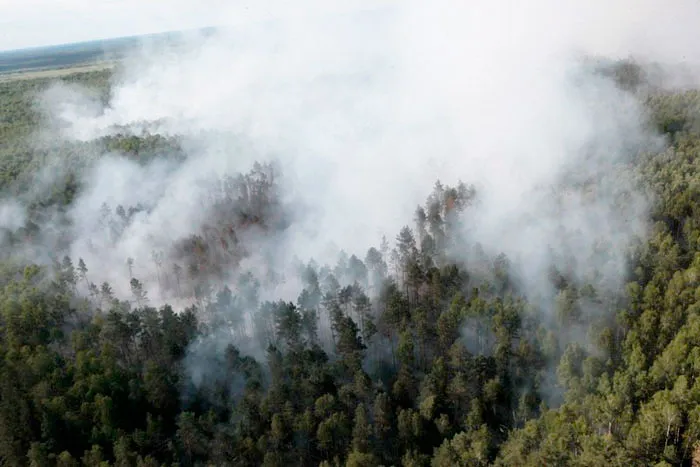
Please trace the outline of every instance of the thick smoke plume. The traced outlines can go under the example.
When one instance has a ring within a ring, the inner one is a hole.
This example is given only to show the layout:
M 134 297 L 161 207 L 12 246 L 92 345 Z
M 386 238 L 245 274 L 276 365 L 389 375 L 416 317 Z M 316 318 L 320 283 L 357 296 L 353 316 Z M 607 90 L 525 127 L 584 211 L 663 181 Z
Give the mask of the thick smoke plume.
M 84 189 L 65 216 L 71 221 L 70 256 L 95 265 L 94 282 L 110 281 L 118 294 L 129 294 L 131 276 L 146 284 L 151 302 L 173 301 L 179 296 L 173 273 L 164 273 L 178 257 L 173 246 L 210 225 L 219 201 L 229 196 L 225 183 L 267 186 L 273 179 L 280 204 L 261 214 L 275 219 L 276 228 L 253 226 L 234 240 L 246 246 L 246 257 L 231 258 L 216 279 L 235 288 L 241 272 L 252 272 L 270 299 L 296 300 L 301 284 L 270 279 L 264 286 L 271 273 L 295 272 L 299 262 L 336 263 L 340 249 L 361 257 L 385 235 L 391 240 L 411 219 L 437 179 L 452 186 L 460 180 L 475 185 L 477 198 L 461 219 L 462 237 L 451 246 L 451 259 L 474 263 L 474 244 L 493 255 L 506 253 L 523 293 L 544 304 L 551 295 L 550 265 L 582 280 L 613 287 L 625 279 L 625 251 L 635 237 L 645 235 L 648 200 L 620 170 L 642 149 L 662 143 L 648 127 L 639 99 L 596 70 L 593 58 L 636 59 L 648 64 L 685 63 L 691 68 L 700 62 L 696 49 L 700 8 L 695 2 L 676 0 L 560 2 L 554 0 L 470 2 L 439 0 L 432 2 L 384 2 L 380 7 L 349 4 L 331 11 L 321 2 L 295 2 L 292 8 L 270 2 L 222 11 L 223 22 L 232 25 L 211 35 L 184 38 L 177 44 L 146 46 L 127 61 L 118 74 L 106 106 L 66 88 L 53 88 L 46 96 L 52 131 L 67 140 L 85 141 L 116 134 L 155 134 L 177 138 L 185 157 L 139 163 L 114 153 L 93 160 L 83 175 Z M 133 210 L 113 216 L 106 211 L 120 205 Z M 668 73 L 660 85 L 679 85 Z M 256 194 L 250 197 L 246 217 L 254 208 Z M 253 166 L 256 161 L 273 161 L 273 166 Z M 247 183 L 237 175 L 255 171 Z

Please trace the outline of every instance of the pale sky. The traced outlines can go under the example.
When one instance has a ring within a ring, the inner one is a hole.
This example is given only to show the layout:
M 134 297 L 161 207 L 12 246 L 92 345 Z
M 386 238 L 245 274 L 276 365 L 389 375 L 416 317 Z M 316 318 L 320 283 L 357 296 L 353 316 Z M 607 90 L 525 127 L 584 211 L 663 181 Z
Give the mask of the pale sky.
M 349 11 L 366 8 L 374 9 L 394 2 L 394 0 L 307 0 L 311 8 L 301 8 L 300 3 L 287 0 L 0 0 L 0 50 L 11 50 L 20 48 L 60 44 L 169 31 L 193 29 L 210 26 L 223 26 L 265 20 L 278 16 Z
M 221 15 L 224 5 L 233 3 L 222 0 L 0 0 L 0 50 L 77 42 L 88 40 L 135 35 L 173 30 L 188 29 L 222 24 Z

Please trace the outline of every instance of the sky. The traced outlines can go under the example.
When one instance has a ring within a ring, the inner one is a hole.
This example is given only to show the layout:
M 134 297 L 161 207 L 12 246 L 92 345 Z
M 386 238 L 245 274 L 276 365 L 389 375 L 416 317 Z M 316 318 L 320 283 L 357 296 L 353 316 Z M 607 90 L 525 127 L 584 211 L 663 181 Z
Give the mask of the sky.
M 11 50 L 25 48 L 171 31 L 194 29 L 211 26 L 223 26 L 262 21 L 281 15 L 305 14 L 295 3 L 282 0 L 0 0 L 0 50 Z M 362 7 L 375 8 L 392 0 L 334 0 L 317 6 L 313 14 Z
M 90 40 L 134 35 L 218 25 L 221 21 L 219 16 L 224 0 L 203 0 L 193 1 L 171 0 L 0 0 L 0 50 L 9 50 L 30 47 L 78 42 Z
M 268 19 L 274 16 L 302 15 L 306 12 L 295 3 L 284 0 L 0 0 L 0 50 L 11 50 L 20 48 L 51 45 L 213 26 L 223 26 Z M 687 48 L 689 54 L 696 55 L 694 39 L 690 41 L 688 28 L 679 26 L 700 24 L 700 10 L 697 0 L 669 0 L 665 2 L 658 0 L 609 0 L 593 2 L 604 5 L 606 15 L 593 21 L 598 25 L 598 40 L 607 42 L 611 33 L 619 37 L 617 21 L 622 17 L 632 18 L 642 24 L 656 23 L 656 30 L 664 36 L 641 34 L 632 42 L 649 42 L 647 48 L 654 44 L 666 48 L 669 43 Z M 384 4 L 390 4 L 397 0 L 334 0 L 326 2 L 315 2 L 313 13 L 370 7 L 379 7 Z M 552 10 L 570 7 L 579 12 L 584 4 L 589 12 L 600 12 L 601 8 L 590 6 L 590 2 L 575 1 L 571 3 L 548 2 Z M 553 12 L 532 12 L 530 13 L 552 18 Z M 636 21 L 625 21 L 627 27 Z M 507 1 L 515 5 L 517 1 Z

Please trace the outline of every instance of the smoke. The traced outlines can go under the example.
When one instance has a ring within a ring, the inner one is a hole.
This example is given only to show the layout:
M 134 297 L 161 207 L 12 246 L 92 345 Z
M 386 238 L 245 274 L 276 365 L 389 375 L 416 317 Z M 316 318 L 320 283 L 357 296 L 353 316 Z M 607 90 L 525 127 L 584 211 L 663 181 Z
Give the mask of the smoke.
M 117 76 L 106 105 L 74 88 L 54 87 L 43 98 L 53 133 L 68 141 L 89 141 L 112 135 L 149 133 L 178 138 L 187 158 L 134 161 L 115 152 L 94 160 L 82 176 L 83 189 L 66 214 L 71 223 L 70 255 L 95 265 L 92 282 L 110 281 L 118 294 L 128 294 L 131 274 L 149 286 L 151 302 L 174 299 L 162 289 L 168 259 L 159 266 L 157 251 L 173 255 L 171 246 L 206 227 L 212 215 L 212 187 L 223 179 L 253 170 L 255 161 L 275 161 L 273 177 L 279 187 L 281 227 L 263 232 L 253 229 L 241 241 L 249 254 L 230 263 L 263 279 L 271 270 L 286 273 L 312 258 L 322 264 L 335 264 L 339 249 L 361 257 L 385 235 L 390 239 L 407 223 L 435 181 L 475 183 L 479 201 L 462 217 L 463 235 L 450 249 L 454 260 L 473 261 L 471 245 L 478 243 L 488 254 L 506 253 L 522 290 L 545 307 L 554 292 L 546 273 L 552 262 L 580 280 L 616 287 L 625 277 L 625 248 L 646 230 L 648 200 L 623 169 L 640 150 L 664 144 L 649 128 L 639 100 L 597 71 L 581 57 L 632 58 L 664 67 L 681 63 L 692 69 L 700 62 L 696 47 L 700 5 L 682 0 L 558 2 L 554 0 L 470 2 L 439 0 L 432 2 L 385 2 L 380 5 L 338 4 L 331 10 L 325 2 L 298 1 L 292 7 L 270 2 L 222 10 L 220 19 L 229 26 L 213 34 L 183 37 L 177 44 L 149 44 L 128 59 Z M 263 298 L 295 300 L 302 285 L 296 280 L 262 284 Z M 105 223 L 104 205 L 135 207 L 116 237 Z M 670 72 L 663 84 L 679 85 Z M 133 272 L 127 266 L 127 258 L 134 258 Z
M 26 213 L 22 205 L 16 201 L 12 200 L 0 204 L 0 231 L 2 231 L 3 235 L 7 233 L 15 230 L 23 226 L 26 221 Z

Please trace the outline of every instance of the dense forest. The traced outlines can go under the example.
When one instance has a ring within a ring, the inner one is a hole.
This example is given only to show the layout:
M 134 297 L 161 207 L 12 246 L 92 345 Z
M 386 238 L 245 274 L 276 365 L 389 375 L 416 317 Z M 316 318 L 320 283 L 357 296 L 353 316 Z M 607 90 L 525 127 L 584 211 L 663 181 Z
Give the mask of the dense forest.
M 38 79 L 0 82 L 0 189 L 28 206 L 23 225 L 5 229 L 0 283 L 0 463 L 10 466 L 314 465 L 325 466 L 503 466 L 700 465 L 700 116 L 700 92 L 645 90 L 644 103 L 668 144 L 664 151 L 638 154 L 625 169 L 654 199 L 650 234 L 629 250 L 626 284 L 614 291 L 552 265 L 548 279 L 554 292 L 550 314 L 526 299 L 505 255 L 490 256 L 472 244 L 472 262 L 454 261 L 447 252 L 458 241 L 456 224 L 479 194 L 471 185 L 446 186 L 437 181 L 424 205 L 417 207 L 414 222 L 362 254 L 342 254 L 337 264 L 299 263 L 296 278 L 303 286 L 295 302 L 262 299 L 260 282 L 276 279 L 235 272 L 247 252 L 246 232 L 255 228 L 258 236 L 284 229 L 289 222 L 277 193 L 276 167 L 264 162 L 235 177 L 223 177 L 211 193 L 212 224 L 149 258 L 125 258 L 126 263 L 154 262 L 160 286 L 174 303 L 155 303 L 141 277 L 130 277 L 131 296 L 119 296 L 109 282 L 94 283 L 94 272 L 109 266 L 62 254 L 60 236 L 50 261 L 29 263 L 21 253 L 29 243 L 41 241 L 43 220 L 68 208 L 82 189 L 79 173 L 98 154 L 115 150 L 136 161 L 187 157 L 177 138 L 149 135 L 117 134 L 92 141 L 61 144 L 28 143 L 41 123 L 34 96 L 50 83 Z M 104 226 L 116 237 L 144 206 L 104 206 Z M 109 71 L 73 75 L 65 80 L 91 88 L 104 100 L 109 92 Z M 48 190 L 28 190 L 37 171 L 59 157 L 64 163 Z M 620 86 L 637 87 L 638 70 L 629 65 L 617 69 Z

